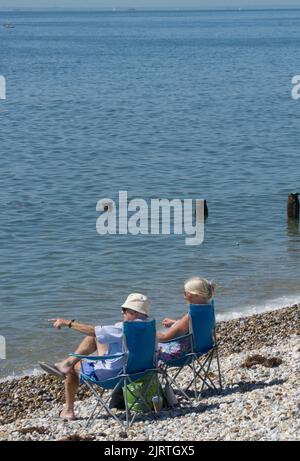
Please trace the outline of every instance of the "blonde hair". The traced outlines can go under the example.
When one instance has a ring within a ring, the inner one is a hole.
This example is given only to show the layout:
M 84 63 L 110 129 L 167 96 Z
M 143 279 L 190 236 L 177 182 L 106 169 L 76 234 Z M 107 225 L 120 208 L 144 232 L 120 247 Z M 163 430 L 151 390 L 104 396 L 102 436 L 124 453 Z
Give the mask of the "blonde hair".
M 184 286 L 184 290 L 189 293 L 195 295 L 202 296 L 204 299 L 209 300 L 212 298 L 215 292 L 216 288 L 216 284 L 213 282 L 208 281 L 207 279 L 199 277 L 192 277 L 185 282 Z

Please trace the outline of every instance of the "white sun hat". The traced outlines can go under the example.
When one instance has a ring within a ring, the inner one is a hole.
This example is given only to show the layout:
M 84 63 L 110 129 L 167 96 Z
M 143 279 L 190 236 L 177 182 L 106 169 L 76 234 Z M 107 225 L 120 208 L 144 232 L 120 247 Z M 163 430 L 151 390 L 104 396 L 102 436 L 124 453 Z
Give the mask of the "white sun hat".
M 121 307 L 123 308 L 127 308 L 138 312 L 143 314 L 147 316 L 149 316 L 150 308 L 150 304 L 148 299 L 145 295 L 138 293 L 131 293 L 127 298 L 125 302 Z

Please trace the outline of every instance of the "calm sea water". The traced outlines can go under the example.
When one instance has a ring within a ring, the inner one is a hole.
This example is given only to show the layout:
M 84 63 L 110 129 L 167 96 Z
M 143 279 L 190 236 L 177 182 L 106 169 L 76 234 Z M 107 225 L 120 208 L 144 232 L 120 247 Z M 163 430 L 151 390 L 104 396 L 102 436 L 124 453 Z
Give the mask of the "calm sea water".
M 300 239 L 298 226 L 286 222 L 286 199 L 290 191 L 300 191 L 300 102 L 291 99 L 291 78 L 300 72 L 300 11 L 179 12 L 0 12 L 0 73 L 7 78 L 7 101 L 0 101 L 0 335 L 6 336 L 8 360 L 0 362 L 0 376 L 34 368 L 39 359 L 53 359 L 73 350 L 81 336 L 73 332 L 56 332 L 47 325 L 48 317 L 76 318 L 89 323 L 106 324 L 120 319 L 120 303 L 131 291 L 142 291 L 150 296 L 154 316 L 159 320 L 167 316 L 179 316 L 185 309 L 182 294 L 183 282 L 189 276 L 199 274 L 215 280 L 219 285 L 215 303 L 221 318 L 273 308 L 300 300 Z M 99 236 L 96 232 L 96 202 L 103 197 L 117 199 L 119 190 L 127 190 L 130 198 L 206 198 L 209 208 L 204 243 L 197 247 L 186 247 L 183 236 Z M 12 22 L 16 28 L 1 27 L 6 22 Z

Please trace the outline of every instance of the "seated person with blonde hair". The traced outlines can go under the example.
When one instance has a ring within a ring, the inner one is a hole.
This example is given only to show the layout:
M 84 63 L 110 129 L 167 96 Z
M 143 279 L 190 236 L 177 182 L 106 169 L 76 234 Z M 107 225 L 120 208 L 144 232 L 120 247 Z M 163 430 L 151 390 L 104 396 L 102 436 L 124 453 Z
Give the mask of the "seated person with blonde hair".
M 189 333 L 189 313 L 187 313 L 177 321 L 169 318 L 165 318 L 162 323 L 167 330 L 167 331 L 157 333 L 158 341 L 158 356 L 159 360 L 166 361 L 180 357 L 181 355 L 190 351 L 190 340 L 189 338 L 178 341 L 176 339 Z M 216 288 L 216 284 L 200 277 L 192 277 L 185 282 L 184 287 L 184 298 L 188 306 L 192 304 L 198 305 L 209 304 L 213 297 Z M 174 339 L 171 343 L 164 343 L 164 341 L 170 341 Z

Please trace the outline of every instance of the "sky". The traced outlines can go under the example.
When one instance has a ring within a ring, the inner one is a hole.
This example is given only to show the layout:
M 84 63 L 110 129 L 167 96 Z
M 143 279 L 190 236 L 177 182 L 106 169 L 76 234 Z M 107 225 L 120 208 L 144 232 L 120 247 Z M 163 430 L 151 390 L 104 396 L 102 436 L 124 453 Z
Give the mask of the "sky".
M 0 8 L 7 7 L 23 7 L 50 8 L 54 7 L 75 8 L 118 8 L 123 7 L 146 8 L 195 8 L 200 9 L 225 8 L 223 9 L 232 8 L 291 8 L 296 7 L 300 8 L 300 0 L 0 0 Z

